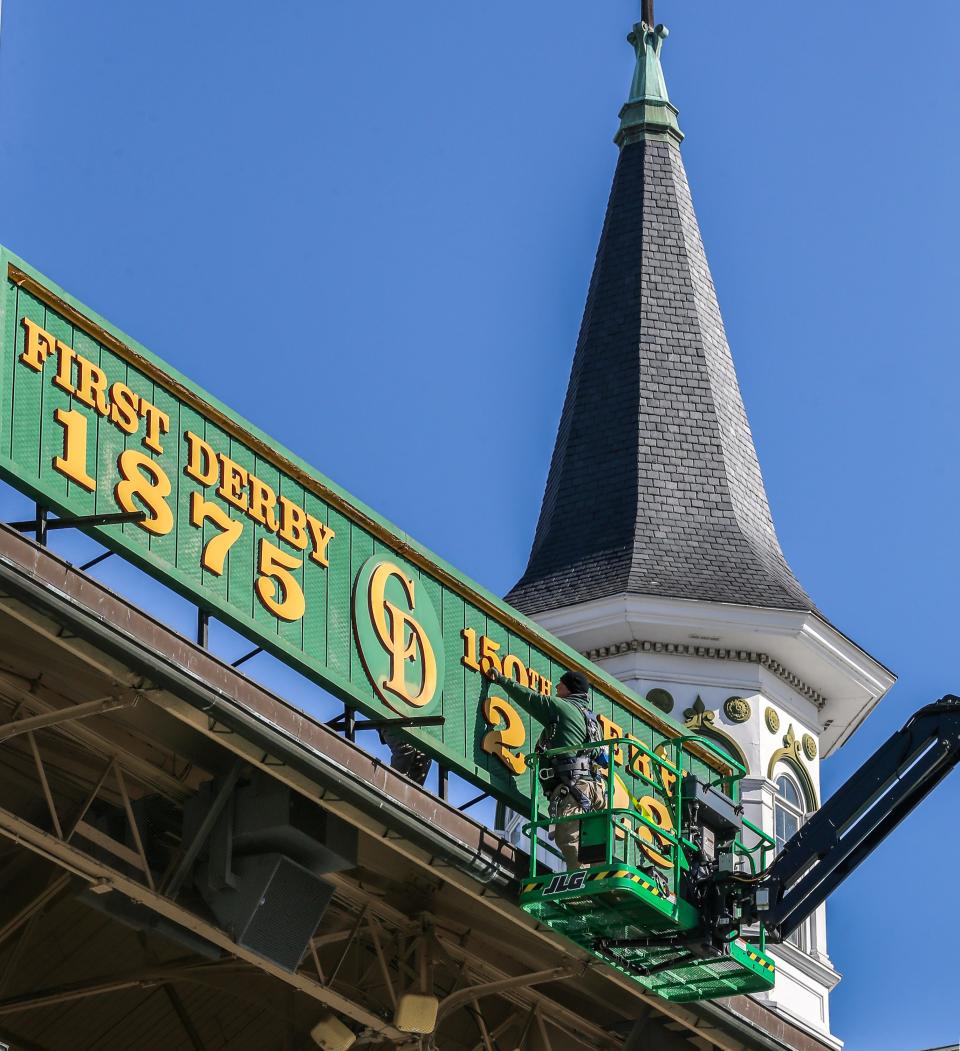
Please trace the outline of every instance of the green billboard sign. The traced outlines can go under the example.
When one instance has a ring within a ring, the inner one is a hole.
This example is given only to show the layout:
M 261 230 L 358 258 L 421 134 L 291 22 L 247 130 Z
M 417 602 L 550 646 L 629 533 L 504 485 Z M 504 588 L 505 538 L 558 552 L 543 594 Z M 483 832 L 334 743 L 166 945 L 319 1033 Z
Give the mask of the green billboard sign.
M 0 398 L 0 476 L 61 515 L 78 516 L 144 512 L 142 522 L 89 528 L 90 534 L 357 709 L 374 718 L 442 716 L 442 724 L 408 730 L 418 745 L 455 771 L 514 805 L 529 797 L 529 777 L 524 758 L 542 729 L 491 686 L 484 672 L 491 667 L 547 694 L 567 667 L 584 669 L 592 683 L 593 704 L 610 737 L 632 737 L 652 748 L 681 730 L 623 686 L 435 556 L 11 254 L 0 249 Z

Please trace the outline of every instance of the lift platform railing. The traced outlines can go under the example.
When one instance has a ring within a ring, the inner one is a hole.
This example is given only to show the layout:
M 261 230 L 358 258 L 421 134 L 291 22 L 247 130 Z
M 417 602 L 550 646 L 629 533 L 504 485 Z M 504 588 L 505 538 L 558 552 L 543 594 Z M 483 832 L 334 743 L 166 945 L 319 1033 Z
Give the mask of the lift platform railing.
M 718 788 L 735 801 L 739 801 L 740 782 L 748 772 L 745 766 L 735 759 L 714 741 L 701 735 L 687 735 L 675 739 L 671 742 L 678 751 L 677 766 L 682 766 L 682 757 L 685 752 L 690 753 L 692 762 L 691 745 L 697 745 L 702 749 L 709 751 L 730 768 L 731 774 L 725 775 L 708 767 L 704 767 L 708 772 L 706 780 L 710 786 Z
M 551 749 L 525 757 L 532 776 L 531 821 L 521 829 L 530 841 L 530 877 L 537 876 L 537 845 L 543 845 L 557 854 L 539 835 L 566 823 L 581 823 L 581 840 L 603 850 L 594 863 L 608 865 L 623 864 L 655 874 L 666 883 L 675 907 L 679 899 L 682 875 L 688 866 L 688 851 L 697 851 L 697 845 L 683 836 L 683 779 L 694 767 L 702 779 L 736 799 L 745 768 L 708 738 L 692 735 L 662 741 L 653 748 L 633 738 L 615 738 L 574 748 Z M 542 775 L 555 758 L 586 753 L 602 753 L 606 763 L 599 761 L 595 768 L 604 780 L 605 808 L 567 816 L 549 816 Z M 758 843 L 750 847 L 738 840 L 737 851 L 747 857 L 753 872 L 757 870 L 756 852 L 761 851 L 759 868 L 765 867 L 765 853 L 774 842 L 753 824 L 744 823 L 758 838 Z M 690 753 L 691 744 L 712 752 L 730 772 L 712 771 Z M 628 782 L 629 777 L 649 791 L 644 797 L 657 807 L 637 798 L 643 790 Z M 627 805 L 617 805 L 617 797 L 621 792 L 627 794 Z M 655 819 L 657 809 L 668 817 L 668 822 Z M 624 757 L 620 771 L 615 760 L 618 754 Z M 658 863 L 658 857 L 667 860 L 667 866 Z
M 757 843 L 748 848 L 740 836 L 734 842 L 734 853 L 739 857 L 745 857 L 750 867 L 750 875 L 754 876 L 765 872 L 768 866 L 768 856 L 774 852 L 776 848 L 775 839 L 747 819 L 743 818 L 743 827 L 757 837 Z M 754 856 L 759 853 L 759 860 Z

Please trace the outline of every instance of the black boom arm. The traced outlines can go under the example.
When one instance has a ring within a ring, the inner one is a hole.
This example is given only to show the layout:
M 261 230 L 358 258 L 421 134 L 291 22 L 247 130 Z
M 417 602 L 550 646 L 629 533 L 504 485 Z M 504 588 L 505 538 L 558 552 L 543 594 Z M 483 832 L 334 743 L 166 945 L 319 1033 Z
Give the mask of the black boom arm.
M 960 761 L 960 698 L 950 694 L 920 710 L 896 733 L 792 836 L 754 888 L 747 918 L 763 922 L 771 941 L 782 941 L 806 919 L 827 897 L 893 830 Z

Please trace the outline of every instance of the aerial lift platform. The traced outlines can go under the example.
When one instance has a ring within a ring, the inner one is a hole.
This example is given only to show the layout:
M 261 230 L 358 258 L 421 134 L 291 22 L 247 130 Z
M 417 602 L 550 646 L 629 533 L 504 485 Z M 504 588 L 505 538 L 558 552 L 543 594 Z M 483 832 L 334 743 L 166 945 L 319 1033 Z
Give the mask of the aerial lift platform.
M 531 821 L 524 827 L 533 844 L 542 843 L 549 828 L 567 820 L 581 822 L 580 869 L 564 872 L 546 871 L 532 848 L 530 874 L 521 889 L 520 904 L 525 911 L 668 1001 L 694 1001 L 771 990 L 777 970 L 766 946 L 784 941 L 960 761 L 960 698 L 950 695 L 921 709 L 870 758 L 776 854 L 773 839 L 744 817 L 738 789 L 746 770 L 709 739 L 685 735 L 650 748 L 634 739 L 609 740 L 577 750 L 598 752 L 598 768 L 615 772 L 614 755 L 623 756 L 619 773 L 606 777 L 606 806 L 589 814 L 558 818 L 546 814 L 540 775 L 556 756 L 570 753 L 558 749 L 528 756 L 534 783 Z M 717 756 L 721 773 L 694 757 L 705 750 Z

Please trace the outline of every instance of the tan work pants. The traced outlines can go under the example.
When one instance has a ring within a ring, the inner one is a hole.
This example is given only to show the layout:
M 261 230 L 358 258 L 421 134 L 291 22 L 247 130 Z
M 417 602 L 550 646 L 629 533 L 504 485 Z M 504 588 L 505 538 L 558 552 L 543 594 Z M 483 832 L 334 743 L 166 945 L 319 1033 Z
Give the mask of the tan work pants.
M 579 822 L 569 821 L 553 826 L 553 838 L 564 859 L 568 871 L 588 867 L 580 862 L 579 857 L 581 826 Z M 576 783 L 578 789 L 587 798 L 594 809 L 603 809 L 606 805 L 606 797 L 603 783 L 590 779 L 583 779 Z M 557 817 L 565 817 L 585 812 L 584 808 L 579 805 L 573 793 L 569 792 L 560 799 L 556 813 Z M 554 790 L 550 801 L 558 794 L 564 791 L 562 787 Z

